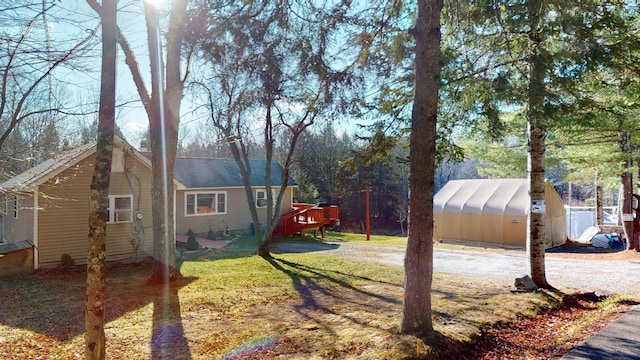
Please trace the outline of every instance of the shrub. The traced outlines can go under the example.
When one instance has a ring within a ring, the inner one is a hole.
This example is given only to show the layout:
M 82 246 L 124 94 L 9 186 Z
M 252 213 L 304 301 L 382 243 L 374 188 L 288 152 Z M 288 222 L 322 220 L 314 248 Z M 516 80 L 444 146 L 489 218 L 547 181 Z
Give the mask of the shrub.
M 70 255 L 65 253 L 65 254 L 62 255 L 60 261 L 60 265 L 61 267 L 65 267 L 76 266 L 75 261 Z
M 200 247 L 200 245 L 196 239 L 196 237 L 194 233 L 190 228 L 187 233 L 188 237 L 188 239 L 185 247 L 187 251 L 198 250 Z
M 212 240 L 216 240 L 216 236 L 213 230 L 211 229 L 210 228 L 207 235 L 207 239 Z

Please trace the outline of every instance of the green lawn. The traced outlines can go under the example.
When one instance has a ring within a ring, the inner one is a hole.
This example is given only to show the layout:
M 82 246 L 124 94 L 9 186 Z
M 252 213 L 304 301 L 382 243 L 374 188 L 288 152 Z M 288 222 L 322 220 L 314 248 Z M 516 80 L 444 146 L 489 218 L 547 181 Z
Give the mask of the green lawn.
M 401 318 L 403 295 L 403 268 L 310 253 L 277 254 L 269 260 L 253 255 L 256 246 L 251 238 L 238 239 L 225 249 L 206 253 L 184 261 L 179 265 L 184 278 L 166 289 L 144 285 L 151 271 L 147 264 L 109 267 L 106 313 L 107 359 L 215 359 L 238 358 L 339 359 L 343 358 L 366 359 L 429 358 L 434 350 L 415 337 L 397 335 Z M 18 277 L 0 279 L 0 359 L 42 358 L 47 359 L 71 359 L 83 357 L 84 300 L 85 276 L 83 267 L 71 271 L 53 271 Z M 435 328 L 452 341 L 465 342 L 477 334 L 480 327 L 500 321 L 509 321 L 518 314 L 553 305 L 557 299 L 542 292 L 530 294 L 511 294 L 510 282 L 440 274 L 435 274 L 433 294 Z M 371 240 L 381 244 L 402 244 L 403 238 L 374 236 Z M 361 241 L 359 236 L 348 234 L 329 234 L 331 241 Z M 300 241 L 319 241 L 307 238 Z
M 352 242 L 368 242 L 373 244 L 390 245 L 406 245 L 407 241 L 407 237 L 393 236 L 375 235 L 371 235 L 369 240 L 366 239 L 366 234 L 349 233 L 337 232 L 332 232 L 328 231 L 325 235 L 327 239 L 332 240 Z

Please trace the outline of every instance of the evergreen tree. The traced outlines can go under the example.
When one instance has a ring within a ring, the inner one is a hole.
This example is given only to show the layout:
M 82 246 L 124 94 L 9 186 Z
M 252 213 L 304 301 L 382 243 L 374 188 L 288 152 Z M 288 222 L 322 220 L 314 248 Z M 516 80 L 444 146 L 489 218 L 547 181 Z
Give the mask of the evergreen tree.
M 404 334 L 419 334 L 425 336 L 431 336 L 433 332 L 431 298 L 431 289 L 433 270 L 433 198 L 436 152 L 436 132 L 441 53 L 440 48 L 440 19 L 443 3 L 438 0 L 418 0 L 416 25 L 410 31 L 416 42 L 415 55 L 415 87 L 413 104 L 410 141 L 409 196 L 409 234 L 404 263 L 405 275 L 403 317 L 400 331 Z
M 544 194 L 545 168 L 550 164 L 545 159 L 548 138 L 558 139 L 557 134 L 565 129 L 574 129 L 588 123 L 587 119 L 595 116 L 594 112 L 585 113 L 593 93 L 585 92 L 582 84 L 604 69 L 610 68 L 613 58 L 625 57 L 616 44 L 624 38 L 618 36 L 622 26 L 632 31 L 632 16 L 625 12 L 625 3 L 614 4 L 602 2 L 580 3 L 576 2 L 540 1 L 518 3 L 506 2 L 475 2 L 448 12 L 447 22 L 445 76 L 445 108 L 456 109 L 453 114 L 463 114 L 472 121 L 469 127 L 499 140 L 508 131 L 502 113 L 510 112 L 528 123 L 527 148 L 529 152 L 529 172 L 531 179 L 531 195 L 533 201 L 542 201 Z M 531 217 L 529 247 L 532 277 L 539 286 L 547 287 L 544 271 L 543 225 L 540 214 L 533 213 Z

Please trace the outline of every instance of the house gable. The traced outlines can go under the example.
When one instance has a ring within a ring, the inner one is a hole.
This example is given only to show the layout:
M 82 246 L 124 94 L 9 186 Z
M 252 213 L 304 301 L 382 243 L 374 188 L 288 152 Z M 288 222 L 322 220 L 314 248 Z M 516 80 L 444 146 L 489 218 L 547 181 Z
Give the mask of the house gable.
M 33 191 L 40 185 L 49 181 L 68 169 L 78 166 L 81 161 L 95 154 L 96 146 L 96 141 L 65 152 L 49 159 L 38 165 L 0 184 L 0 191 L 8 192 L 25 191 Z M 151 167 L 151 161 L 143 155 L 120 137 L 114 136 L 114 160 L 123 160 L 122 153 L 126 152 L 133 155 L 150 169 Z M 113 166 L 119 170 L 119 163 Z

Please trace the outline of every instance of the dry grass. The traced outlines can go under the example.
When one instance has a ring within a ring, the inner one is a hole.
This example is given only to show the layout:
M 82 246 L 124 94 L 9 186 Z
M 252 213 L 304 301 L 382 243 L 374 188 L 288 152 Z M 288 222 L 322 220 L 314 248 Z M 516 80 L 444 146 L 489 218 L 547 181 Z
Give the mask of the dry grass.
M 148 265 L 117 266 L 109 269 L 106 323 L 107 357 L 113 359 L 218 359 L 247 358 L 325 359 L 400 359 L 427 358 L 443 349 L 434 349 L 418 338 L 396 334 L 401 320 L 403 292 L 403 273 L 400 267 L 308 253 L 296 254 L 279 254 L 268 260 L 250 255 L 251 244 L 240 241 L 228 249 L 210 253 L 182 263 L 181 272 L 186 277 L 165 290 L 144 285 L 150 273 Z M 73 271 L 49 272 L 0 280 L 0 307 L 0 359 L 74 359 L 83 357 L 84 298 L 85 274 L 82 268 Z M 511 294 L 509 281 L 436 274 L 433 285 L 434 325 L 451 342 L 465 342 L 477 335 L 481 326 L 513 320 L 518 314 L 534 312 L 536 308 L 553 306 L 557 299 L 544 293 Z

